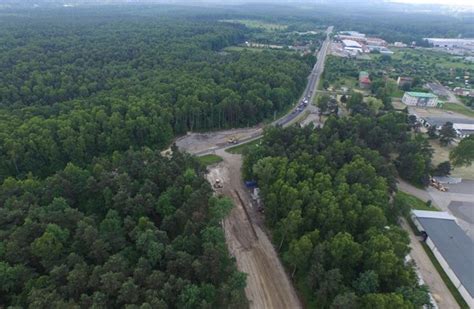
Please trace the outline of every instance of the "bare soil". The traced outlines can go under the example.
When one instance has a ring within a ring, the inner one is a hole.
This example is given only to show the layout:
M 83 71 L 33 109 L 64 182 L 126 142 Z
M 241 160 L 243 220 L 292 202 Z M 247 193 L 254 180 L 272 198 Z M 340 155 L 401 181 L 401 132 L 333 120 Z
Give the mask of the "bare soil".
M 303 308 L 289 278 L 285 271 L 271 242 L 260 223 L 259 214 L 252 203 L 251 199 L 247 190 L 243 185 L 241 174 L 242 159 L 241 155 L 228 153 L 220 149 L 216 153 L 223 158 L 223 162 L 211 167 L 207 176 L 209 182 L 213 185 L 218 178 L 223 184 L 223 188 L 216 189 L 218 194 L 222 194 L 232 198 L 235 206 L 223 224 L 227 244 L 230 252 L 236 259 L 239 270 L 247 273 L 247 284 L 245 292 L 250 304 L 250 308 Z
M 175 140 L 175 142 L 178 148 L 192 154 L 198 154 L 204 151 L 211 150 L 217 150 L 224 146 L 232 146 L 228 141 L 233 138 L 240 141 L 261 135 L 263 132 L 263 126 L 255 126 L 255 127 L 235 129 L 220 131 L 201 133 L 190 133 Z

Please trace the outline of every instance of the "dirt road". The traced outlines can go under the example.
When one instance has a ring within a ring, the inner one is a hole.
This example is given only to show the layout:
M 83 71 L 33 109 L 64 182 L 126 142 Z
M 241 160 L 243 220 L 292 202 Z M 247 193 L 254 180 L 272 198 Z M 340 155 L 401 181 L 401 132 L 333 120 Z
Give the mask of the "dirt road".
M 420 273 L 425 283 L 429 288 L 439 308 L 446 308 L 453 309 L 460 308 L 456 301 L 442 279 L 421 245 L 420 241 L 411 229 L 405 220 L 403 219 L 400 225 L 408 232 L 410 239 L 410 244 L 411 250 L 410 255 L 416 263 L 416 266 Z
M 272 244 L 260 225 L 253 219 L 258 216 L 242 183 L 241 174 L 242 156 L 228 153 L 223 150 L 219 150 L 215 153 L 223 158 L 222 162 L 209 169 L 208 180 L 213 184 L 217 178 L 223 182 L 223 188 L 219 192 L 233 199 L 235 207 L 224 223 L 226 241 L 230 252 L 236 259 L 239 270 L 248 274 L 245 292 L 250 304 L 250 308 L 303 308 Z

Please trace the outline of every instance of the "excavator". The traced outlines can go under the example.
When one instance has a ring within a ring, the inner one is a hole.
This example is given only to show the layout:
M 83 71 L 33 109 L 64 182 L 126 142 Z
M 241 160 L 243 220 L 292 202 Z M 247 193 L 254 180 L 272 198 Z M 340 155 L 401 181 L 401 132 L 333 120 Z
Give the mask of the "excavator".
M 231 144 L 238 144 L 239 140 L 237 136 L 234 135 L 232 136 L 228 139 L 228 143 Z
M 213 186 L 214 186 L 215 189 L 222 188 L 223 188 L 223 185 L 220 179 L 216 179 Z
M 448 188 L 447 188 L 440 183 L 440 182 L 433 178 L 431 178 L 430 181 L 430 185 L 438 190 L 442 192 L 447 192 L 448 190 Z

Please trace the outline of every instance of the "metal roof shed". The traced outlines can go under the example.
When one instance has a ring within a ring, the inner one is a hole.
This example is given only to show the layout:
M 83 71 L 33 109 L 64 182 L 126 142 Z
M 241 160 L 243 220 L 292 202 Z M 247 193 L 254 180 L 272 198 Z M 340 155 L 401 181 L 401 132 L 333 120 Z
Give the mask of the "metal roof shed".
M 457 223 L 454 217 L 446 212 L 424 211 L 413 211 L 412 214 L 415 220 L 416 226 L 422 231 L 426 232 L 427 236 L 426 242 L 441 265 L 453 283 L 457 288 L 470 307 L 474 307 L 474 242 L 460 227 Z

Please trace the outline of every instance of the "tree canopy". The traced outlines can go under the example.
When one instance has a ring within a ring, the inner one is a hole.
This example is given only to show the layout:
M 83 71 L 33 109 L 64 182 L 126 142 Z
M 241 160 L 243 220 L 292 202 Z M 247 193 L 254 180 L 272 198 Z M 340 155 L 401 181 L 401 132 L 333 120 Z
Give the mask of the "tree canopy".
M 245 306 L 246 300 L 243 291 L 246 276 L 238 272 L 227 251 L 223 232 L 219 224 L 232 205 L 229 201 L 212 197 L 212 189 L 202 176 L 203 171 L 198 162 L 176 151 L 171 159 L 164 158 L 157 152 L 146 149 L 142 151 L 128 151 L 121 154 L 115 153 L 111 160 L 99 160 L 88 168 L 80 168 L 71 163 L 62 170 L 43 180 L 32 177 L 21 180 L 7 178 L 0 187 L 0 305 L 41 308 L 81 306 L 85 307 L 184 308 L 226 308 Z
M 315 60 L 314 56 L 280 51 L 247 52 L 223 51 L 224 47 L 241 43 L 252 32 L 242 25 L 221 22 L 208 18 L 186 18 L 182 16 L 155 18 L 102 13 L 90 19 L 85 11 L 77 10 L 78 17 L 68 19 L 57 15 L 35 16 L 26 24 L 22 18 L 10 18 L 0 21 L 0 67 L 2 72 L 0 80 L 0 180 L 11 175 L 23 177 L 30 172 L 43 177 L 63 168 L 69 162 L 82 166 L 96 157 L 143 146 L 159 148 L 169 145 L 173 137 L 191 131 L 254 125 L 286 108 L 296 100 L 305 87 L 307 74 Z
M 451 151 L 450 155 L 450 159 L 454 166 L 471 166 L 474 161 L 474 135 L 471 135 L 461 140 L 457 147 Z
M 419 286 L 417 277 L 412 267 L 405 264 L 404 258 L 409 252 L 409 240 L 407 235 L 396 223 L 396 217 L 402 210 L 390 202 L 390 195 L 394 187 L 394 166 L 376 150 L 370 149 L 353 135 L 371 118 L 341 119 L 330 117 L 322 129 L 292 127 L 287 129 L 275 128 L 268 129 L 260 145 L 249 150 L 245 158 L 244 169 L 248 178 L 257 180 L 263 200 L 265 221 L 272 233 L 275 244 L 310 308 L 392 308 L 392 302 L 396 302 L 398 308 L 414 308 L 429 302 L 425 289 Z

